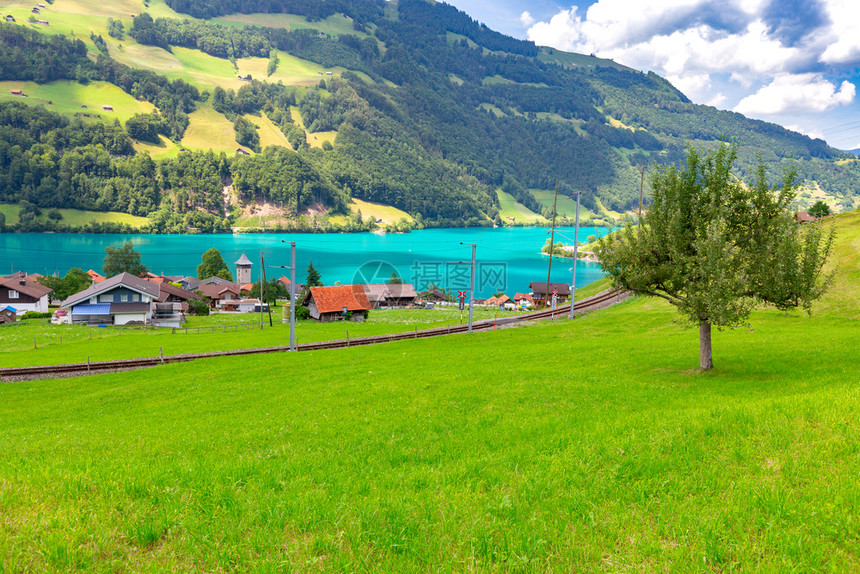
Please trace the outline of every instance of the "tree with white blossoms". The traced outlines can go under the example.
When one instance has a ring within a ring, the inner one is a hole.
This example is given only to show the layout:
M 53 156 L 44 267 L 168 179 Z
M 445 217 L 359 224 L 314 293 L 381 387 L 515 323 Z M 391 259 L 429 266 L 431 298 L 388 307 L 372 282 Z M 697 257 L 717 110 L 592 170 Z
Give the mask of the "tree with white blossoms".
M 752 309 L 770 304 L 781 311 L 801 307 L 809 313 L 813 302 L 823 294 L 832 281 L 833 274 L 822 272 L 834 242 L 833 230 L 826 234 L 819 223 L 799 225 L 789 208 L 795 197 L 797 185 L 794 170 L 787 170 L 780 186 L 771 188 L 767 181 L 764 167 L 760 162 L 752 182 L 746 184 L 731 172 L 737 153 L 737 146 L 726 144 L 713 151 L 705 152 L 689 147 L 685 167 L 664 167 L 651 177 L 652 201 L 638 229 L 628 224 L 625 229 L 603 238 L 596 250 L 602 268 L 617 288 L 668 300 L 687 319 L 699 327 L 701 370 L 713 369 L 711 329 L 746 325 Z

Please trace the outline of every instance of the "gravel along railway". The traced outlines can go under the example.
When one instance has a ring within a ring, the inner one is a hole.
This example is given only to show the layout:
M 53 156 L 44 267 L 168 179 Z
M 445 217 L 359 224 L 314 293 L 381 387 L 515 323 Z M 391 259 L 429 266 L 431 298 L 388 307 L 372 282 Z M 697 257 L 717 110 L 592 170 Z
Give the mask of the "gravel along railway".
M 45 378 L 60 378 L 81 376 L 91 374 L 147 368 L 170 363 L 185 362 L 207 358 L 289 352 L 289 345 L 270 347 L 164 356 L 108 361 L 44 366 L 0 368 L 0 381 L 9 382 Z M 411 331 L 385 335 L 297 344 L 297 352 L 343 348 L 377 344 L 402 340 L 441 336 L 468 332 L 468 325 L 462 325 Z M 555 310 L 544 310 L 491 320 L 473 322 L 473 331 L 487 330 L 535 320 L 542 320 L 568 317 L 570 305 L 564 305 Z M 606 307 L 627 299 L 631 294 L 615 290 L 608 290 L 574 303 L 576 316 Z

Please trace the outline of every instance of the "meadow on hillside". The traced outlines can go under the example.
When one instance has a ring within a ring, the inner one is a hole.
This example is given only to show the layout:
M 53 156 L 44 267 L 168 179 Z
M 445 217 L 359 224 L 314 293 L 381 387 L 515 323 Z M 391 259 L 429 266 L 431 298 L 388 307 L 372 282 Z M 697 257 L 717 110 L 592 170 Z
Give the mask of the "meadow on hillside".
M 0 384 L 0 569 L 12 571 L 80 570 L 95 571 L 471 571 L 855 571 L 860 553 L 860 367 L 857 302 L 860 267 L 860 211 L 838 218 L 837 282 L 812 316 L 763 310 L 752 314 L 751 327 L 714 333 L 715 372 L 696 372 L 696 332 L 679 325 L 675 312 L 659 300 L 635 299 L 573 321 L 542 322 L 525 327 L 360 348 L 210 360 L 86 378 Z

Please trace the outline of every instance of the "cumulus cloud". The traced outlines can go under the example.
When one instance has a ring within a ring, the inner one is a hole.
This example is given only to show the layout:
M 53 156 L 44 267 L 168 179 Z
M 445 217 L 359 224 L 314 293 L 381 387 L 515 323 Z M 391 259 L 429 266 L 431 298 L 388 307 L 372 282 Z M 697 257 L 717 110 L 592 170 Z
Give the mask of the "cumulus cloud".
M 820 60 L 825 63 L 832 64 L 855 64 L 860 63 L 860 36 L 856 33 L 860 23 L 860 7 L 855 0 L 823 0 L 824 9 L 828 16 L 830 23 L 829 27 L 821 31 L 829 44 L 821 55 Z
M 821 76 L 826 64 L 860 63 L 860 4 L 855 0 L 820 0 L 816 2 L 801 0 L 656 0 L 644 3 L 639 0 L 597 0 L 584 13 L 575 7 L 560 11 L 547 21 L 537 21 L 528 26 L 527 37 L 537 44 L 609 58 L 629 66 L 658 72 L 694 100 L 719 105 L 727 103 L 726 88 L 735 95 L 732 103 L 738 102 L 740 94 L 760 87 L 757 92 L 742 99 L 735 109 L 759 113 L 778 113 L 764 110 L 825 110 L 854 101 L 854 84 L 844 83 L 838 88 Z M 716 74 L 725 80 L 722 85 L 714 84 Z
M 535 21 L 534 17 L 527 11 L 523 11 L 520 17 L 520 22 L 527 28 L 533 25 Z
M 771 83 L 752 94 L 742 99 L 733 110 L 746 115 L 772 115 L 790 113 L 820 113 L 839 106 L 853 103 L 856 95 L 856 86 L 850 82 L 844 80 L 839 88 L 829 81 L 818 75 L 812 74 L 778 74 Z

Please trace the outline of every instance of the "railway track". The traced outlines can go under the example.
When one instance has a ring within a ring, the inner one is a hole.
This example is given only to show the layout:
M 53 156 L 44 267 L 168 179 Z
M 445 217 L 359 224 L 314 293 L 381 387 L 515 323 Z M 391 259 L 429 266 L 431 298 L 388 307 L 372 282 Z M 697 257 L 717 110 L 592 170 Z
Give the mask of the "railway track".
M 177 355 L 171 355 L 120 360 L 30 367 L 0 368 L 0 381 L 10 382 L 46 378 L 57 378 L 154 367 L 162 364 L 185 362 L 208 358 L 289 352 L 289 345 L 280 346 Z M 373 336 L 297 344 L 297 351 L 301 352 L 371 345 L 402 340 L 442 336 L 468 332 L 468 325 L 452 326 Z M 555 310 L 544 310 L 496 319 L 473 322 L 473 331 L 487 330 L 530 321 L 567 317 L 570 305 L 564 305 Z M 630 294 L 610 289 L 575 303 L 575 316 L 609 306 L 627 298 Z

